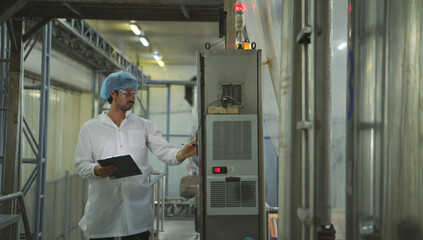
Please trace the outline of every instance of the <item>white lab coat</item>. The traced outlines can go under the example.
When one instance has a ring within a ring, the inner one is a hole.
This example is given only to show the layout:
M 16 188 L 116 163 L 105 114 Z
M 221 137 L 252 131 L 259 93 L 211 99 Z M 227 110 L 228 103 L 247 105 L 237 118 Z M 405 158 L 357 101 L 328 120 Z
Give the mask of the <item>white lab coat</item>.
M 176 155 L 179 149 L 173 147 L 165 140 L 152 122 L 127 112 L 126 117 L 119 127 L 104 113 L 85 123 L 81 128 L 75 155 L 75 166 L 78 173 L 84 178 L 89 178 L 88 200 L 85 209 L 85 214 L 79 224 L 87 238 L 96 238 L 125 236 L 147 231 L 151 229 L 153 223 L 151 201 L 151 190 L 148 183 L 148 177 L 152 171 L 152 167 L 147 161 L 147 147 L 162 161 L 171 165 L 179 164 Z M 141 170 L 143 174 L 130 177 L 112 180 L 108 178 L 102 179 L 94 174 L 94 168 L 97 164 L 96 160 L 113 156 L 130 154 Z

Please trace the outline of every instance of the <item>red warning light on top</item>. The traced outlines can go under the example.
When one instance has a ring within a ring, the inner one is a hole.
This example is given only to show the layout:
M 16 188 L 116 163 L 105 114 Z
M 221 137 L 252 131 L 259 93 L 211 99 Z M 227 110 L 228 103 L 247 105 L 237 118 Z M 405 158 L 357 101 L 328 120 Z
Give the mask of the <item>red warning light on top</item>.
M 235 11 L 244 11 L 244 7 L 243 4 L 236 4 L 235 7 Z

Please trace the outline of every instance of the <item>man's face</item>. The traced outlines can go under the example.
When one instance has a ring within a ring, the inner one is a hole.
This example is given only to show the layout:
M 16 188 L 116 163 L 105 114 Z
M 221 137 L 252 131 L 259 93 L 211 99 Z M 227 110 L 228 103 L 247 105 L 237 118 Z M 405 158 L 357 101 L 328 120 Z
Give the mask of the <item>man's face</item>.
M 112 91 L 117 91 L 111 94 L 115 96 L 113 101 L 116 105 L 116 106 L 119 110 L 126 111 L 130 110 L 134 104 L 135 98 L 137 93 L 135 89 L 133 88 L 128 88 L 119 90 L 114 90 Z M 118 92 L 118 94 L 115 93 Z

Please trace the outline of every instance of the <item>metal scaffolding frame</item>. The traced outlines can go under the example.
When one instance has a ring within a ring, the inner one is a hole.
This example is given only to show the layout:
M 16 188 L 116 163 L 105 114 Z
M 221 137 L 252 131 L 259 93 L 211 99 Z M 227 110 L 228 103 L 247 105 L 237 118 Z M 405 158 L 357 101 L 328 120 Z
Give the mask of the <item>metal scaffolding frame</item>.
M 76 6 L 71 4 L 63 4 L 59 1 L 54 1 L 42 7 L 42 12 L 33 10 L 39 7 L 35 1 L 18 0 L 11 5 L 11 1 L 0 4 L 3 8 L 0 12 L 1 35 L 0 64 L 0 134 L 1 194 L 4 195 L 20 191 L 20 185 L 21 163 L 30 163 L 36 165 L 22 189 L 23 194 L 27 193 L 33 183 L 36 182 L 34 194 L 35 202 L 33 232 L 31 236 L 35 239 L 43 239 L 44 204 L 45 198 L 45 184 L 47 156 L 48 100 L 50 85 L 50 56 L 52 44 L 92 67 L 97 74 L 94 78 L 94 90 L 93 103 L 95 103 L 103 73 L 109 73 L 119 69 L 127 71 L 134 75 L 142 85 L 147 85 L 147 79 L 140 69 L 125 58 L 83 20 L 70 20 L 64 19 L 54 20 L 54 26 L 51 21 L 59 13 L 51 11 L 58 3 L 77 13 L 81 16 Z M 23 89 L 40 89 L 40 114 L 39 137 L 38 142 L 22 115 Z M 40 86 L 24 86 L 24 61 L 43 35 L 41 82 Z M 215 0 L 218 2 L 203 3 L 202 9 L 211 13 L 208 18 L 202 18 L 203 21 L 212 21 L 217 13 L 217 7 L 221 7 L 221 1 Z M 14 224 L 10 227 L 3 229 L 0 239 L 16 239 L 20 238 L 18 225 Z M 36 157 L 35 159 L 22 159 L 21 152 L 22 137 L 27 140 L 32 151 Z M 170 114 L 170 84 L 185 84 L 181 82 L 161 81 L 156 84 L 165 84 L 168 89 L 168 95 L 167 118 Z M 2 207 L 2 214 L 18 213 L 17 207 L 5 202 Z M 166 139 L 171 138 L 169 120 L 167 121 Z M 99 98 L 97 105 L 99 110 L 102 106 L 104 101 Z M 190 14 L 189 20 L 199 19 L 197 15 Z M 149 100 L 148 98 L 146 113 L 147 118 L 149 113 Z M 112 15 L 101 12 L 100 18 Z M 31 15 L 30 21 L 26 21 L 25 16 Z M 189 1 L 180 1 L 188 6 Z M 160 20 L 176 20 L 166 18 Z M 154 0 L 148 3 L 154 5 Z M 192 6 L 194 10 L 198 6 Z M 166 12 L 165 7 L 161 11 Z M 123 11 L 127 9 L 117 9 Z
M 63 32 L 64 27 L 71 30 L 67 36 L 74 38 L 85 39 L 81 44 L 86 48 L 92 49 L 93 55 L 100 56 L 95 59 L 90 58 L 91 66 L 95 66 L 97 70 L 97 77 L 94 77 L 94 95 L 99 89 L 103 70 L 97 68 L 111 66 L 109 71 L 120 69 L 128 71 L 135 75 L 141 84 L 146 82 L 146 78 L 142 71 L 126 59 L 83 21 L 69 20 L 60 20 L 60 28 L 43 18 L 37 23 L 30 23 L 31 27 L 24 35 L 25 23 L 24 19 L 20 20 L 7 21 L 1 29 L 0 76 L 0 120 L 1 124 L 0 133 L 0 161 L 2 168 L 1 174 L 2 178 L 1 185 L 2 196 L 19 191 L 20 184 L 20 163 L 26 163 L 37 164 L 20 191 L 25 195 L 36 181 L 34 195 L 34 219 L 32 233 L 33 239 L 43 239 L 43 232 L 47 150 L 48 108 L 50 82 L 50 62 L 52 41 L 59 42 L 57 32 Z M 22 93 L 23 89 L 35 89 L 40 91 L 40 106 L 39 137 L 37 142 L 27 122 L 22 115 Z M 42 37 L 41 81 L 39 86 L 24 86 L 24 77 L 23 62 L 29 55 L 38 40 Z M 22 159 L 21 152 L 21 136 L 27 140 L 36 159 Z M 19 237 L 17 225 L 10 228 L 5 228 L 0 239 L 15 239 Z M 17 212 L 16 206 L 9 206 L 5 203 L 2 209 L 2 214 Z M 89 35 L 93 36 L 89 42 L 85 38 Z M 45 25 L 43 31 L 39 32 L 41 25 Z M 92 98 L 95 103 L 97 94 Z M 81 32 L 72 29 L 74 28 L 82 30 Z M 23 33 L 18 34 L 19 28 Z M 6 128 L 9 130 L 6 137 Z M 12 42 L 7 38 L 11 36 Z

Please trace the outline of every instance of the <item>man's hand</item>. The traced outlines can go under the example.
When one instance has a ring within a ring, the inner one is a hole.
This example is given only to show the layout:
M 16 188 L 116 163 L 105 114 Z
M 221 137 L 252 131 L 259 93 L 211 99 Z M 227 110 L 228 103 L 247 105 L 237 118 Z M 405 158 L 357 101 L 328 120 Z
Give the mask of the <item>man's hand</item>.
M 197 153 L 197 140 L 195 139 L 191 141 L 190 142 L 185 144 L 182 150 L 181 150 L 177 153 L 176 157 L 179 162 L 183 162 L 186 158 L 190 157 Z
M 105 166 L 103 167 L 99 165 L 97 165 L 96 167 L 95 165 L 94 171 L 95 175 L 102 177 L 100 178 L 105 178 L 109 176 L 118 169 L 115 166 L 111 165 Z

